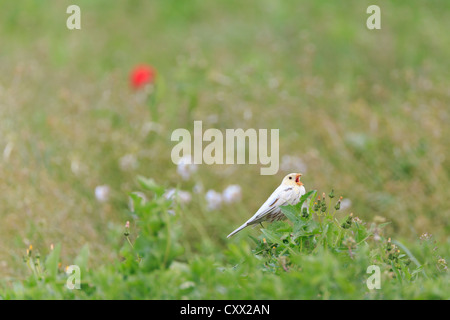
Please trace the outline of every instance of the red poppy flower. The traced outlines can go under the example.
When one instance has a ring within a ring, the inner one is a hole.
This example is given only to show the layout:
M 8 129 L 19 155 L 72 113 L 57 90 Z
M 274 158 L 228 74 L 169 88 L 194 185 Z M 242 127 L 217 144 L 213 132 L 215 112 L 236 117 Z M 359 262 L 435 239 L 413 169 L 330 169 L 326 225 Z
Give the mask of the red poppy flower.
M 137 65 L 132 71 L 130 75 L 130 82 L 132 87 L 136 89 L 140 88 L 147 84 L 155 82 L 154 81 L 156 76 L 156 72 L 155 69 L 150 66 L 146 65 Z

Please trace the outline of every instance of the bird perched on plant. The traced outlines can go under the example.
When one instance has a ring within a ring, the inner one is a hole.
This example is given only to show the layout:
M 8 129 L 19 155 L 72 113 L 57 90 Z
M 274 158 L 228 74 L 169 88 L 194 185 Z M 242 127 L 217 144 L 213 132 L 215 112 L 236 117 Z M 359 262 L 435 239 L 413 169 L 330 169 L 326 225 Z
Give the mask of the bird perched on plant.
M 229 238 L 243 229 L 248 226 L 267 221 L 271 222 L 286 219 L 280 207 L 286 205 L 295 205 L 300 201 L 300 197 L 306 193 L 305 189 L 302 182 L 300 182 L 301 173 L 291 173 L 284 177 L 281 184 L 270 196 L 254 215 L 242 225 L 227 236 Z

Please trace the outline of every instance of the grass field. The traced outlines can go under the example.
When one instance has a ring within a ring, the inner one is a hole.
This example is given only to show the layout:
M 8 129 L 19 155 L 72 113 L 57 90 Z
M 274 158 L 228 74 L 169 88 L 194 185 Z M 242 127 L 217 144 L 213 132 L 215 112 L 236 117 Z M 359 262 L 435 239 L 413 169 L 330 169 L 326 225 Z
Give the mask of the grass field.
M 201 299 L 216 298 L 271 299 L 333 298 L 366 299 L 449 299 L 447 262 L 450 258 L 448 189 L 450 180 L 450 44 L 448 40 L 450 2 L 442 0 L 397 2 L 387 1 L 293 1 L 80 1 L 18 0 L 0 4 L 0 212 L 0 298 L 74 298 Z M 267 270 L 260 265 L 283 260 L 279 251 L 272 262 L 255 258 L 255 243 L 247 236 L 260 237 L 260 228 L 246 230 L 230 240 L 225 236 L 252 215 L 287 173 L 301 171 L 306 189 L 343 196 L 347 204 L 338 212 L 342 220 L 350 213 L 368 223 L 386 221 L 381 241 L 391 238 L 404 246 L 401 251 L 428 268 L 424 277 L 421 269 L 403 282 L 386 280 L 404 277 L 385 270 L 382 290 L 369 291 L 363 281 L 368 262 L 374 262 L 370 243 L 353 259 L 343 259 L 327 250 L 293 256 L 291 264 L 301 266 L 297 271 Z M 187 180 L 182 179 L 170 157 L 172 148 L 171 133 L 178 128 L 193 130 L 194 120 L 202 120 L 205 128 L 279 129 L 281 169 L 275 176 L 261 176 L 259 165 L 203 165 Z M 208 190 L 222 191 L 229 185 L 241 186 L 241 200 L 209 210 L 204 196 Z M 130 85 L 130 71 L 139 64 L 151 64 L 158 74 L 152 88 L 134 90 Z M 88 272 L 80 291 L 65 289 L 64 267 L 78 260 Z M 170 209 L 163 200 L 163 191 L 173 188 L 189 192 L 192 201 Z M 43 259 L 49 256 L 44 273 L 36 277 L 36 270 L 23 262 L 30 245 Z M 174 209 L 176 218 L 158 235 L 152 234 L 142 222 L 161 229 L 154 214 Z M 81 30 L 67 30 L 67 6 L 76 3 L 81 9 Z M 366 8 L 373 3 L 381 7 L 381 30 L 368 30 Z M 130 192 L 144 192 L 151 205 L 139 214 L 130 211 Z M 123 234 L 126 221 L 131 221 L 130 241 L 139 251 L 137 260 Z M 95 197 L 96 186 L 109 186 L 109 198 L 102 202 Z M 244 259 L 246 266 L 235 273 L 229 268 Z M 432 234 L 429 247 L 424 247 L 423 233 Z M 157 186 L 140 183 L 138 177 L 152 179 Z M 160 250 L 162 259 L 148 257 Z

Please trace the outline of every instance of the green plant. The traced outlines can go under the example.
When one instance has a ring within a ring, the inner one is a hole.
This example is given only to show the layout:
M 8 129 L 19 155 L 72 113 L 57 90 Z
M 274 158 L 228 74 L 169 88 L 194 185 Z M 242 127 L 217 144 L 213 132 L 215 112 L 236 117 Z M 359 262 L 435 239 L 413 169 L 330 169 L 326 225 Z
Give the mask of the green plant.
M 349 299 L 448 298 L 447 287 L 449 279 L 445 261 L 437 251 L 437 242 L 430 236 L 422 236 L 420 246 L 425 255 L 421 264 L 409 249 L 399 242 L 384 236 L 384 227 L 387 223 L 379 217 L 369 224 L 351 214 L 341 217 L 339 204 L 342 198 L 335 200 L 333 194 L 317 196 L 316 190 L 305 194 L 297 205 L 281 208 L 288 220 L 273 223 L 261 229 L 261 235 L 252 238 L 255 244 L 250 241 L 230 242 L 224 252 L 219 250 L 214 254 L 201 251 L 187 255 L 183 249 L 183 236 L 179 208 L 164 196 L 164 188 L 153 180 L 140 177 L 139 181 L 142 191 L 130 194 L 132 203 L 128 222 L 123 226 L 113 229 L 114 236 L 122 239 L 117 246 L 117 254 L 113 262 L 88 268 L 89 249 L 85 246 L 71 264 L 79 265 L 81 270 L 81 288 L 71 290 L 66 286 L 68 278 L 61 263 L 61 246 L 57 245 L 43 258 L 30 246 L 24 259 L 30 275 L 24 280 L 16 280 L 8 285 L 2 284 L 1 298 L 9 299 L 227 299 Z M 381 290 L 369 290 L 365 283 L 368 277 L 367 267 L 371 265 L 378 265 L 382 271 Z
M 172 202 L 163 196 L 165 189 L 157 184 L 151 179 L 140 177 L 138 180 L 143 189 L 151 192 L 151 199 L 146 199 L 135 193 L 131 193 L 130 196 L 133 203 L 133 215 L 135 219 L 137 229 L 134 244 L 130 241 L 130 232 L 128 228 L 124 233 L 127 241 L 121 251 L 126 263 L 139 264 L 144 270 L 151 271 L 155 269 L 168 268 L 173 260 L 183 252 L 183 247 L 178 243 L 181 236 L 180 224 L 177 221 L 178 217 L 172 209 L 171 211 Z
M 253 238 L 256 244 L 254 254 L 261 257 L 263 262 L 263 269 L 275 273 L 280 273 L 298 269 L 303 266 L 292 263 L 292 258 L 301 255 L 314 255 L 320 250 L 330 252 L 347 264 L 359 254 L 369 254 L 371 264 L 383 266 L 391 276 L 399 281 L 412 281 L 422 272 L 422 265 L 414 258 L 406 247 L 393 244 L 391 238 L 385 239 L 379 236 L 383 228 L 388 223 L 373 224 L 369 227 L 360 219 L 351 213 L 343 218 L 339 218 L 339 211 L 342 197 L 333 203 L 334 194 L 332 190 L 327 197 L 324 192 L 321 196 L 317 196 L 317 191 L 311 191 L 302 197 L 297 205 L 283 206 L 282 211 L 288 219 L 288 222 L 279 222 L 271 224 L 267 229 L 261 229 L 262 233 L 257 239 Z M 411 258 L 416 261 L 411 265 Z M 310 200 L 308 206 L 306 200 Z

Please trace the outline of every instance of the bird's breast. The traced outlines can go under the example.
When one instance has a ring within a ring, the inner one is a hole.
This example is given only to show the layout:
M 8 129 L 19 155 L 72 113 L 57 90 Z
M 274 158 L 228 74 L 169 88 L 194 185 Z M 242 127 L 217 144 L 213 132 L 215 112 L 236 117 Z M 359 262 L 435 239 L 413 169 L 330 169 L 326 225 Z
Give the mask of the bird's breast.
M 305 194 L 305 190 L 303 186 L 299 186 L 301 187 L 296 187 L 294 188 L 292 194 L 293 192 L 293 197 L 291 201 L 291 204 L 294 205 L 298 203 L 299 202 L 302 195 Z

